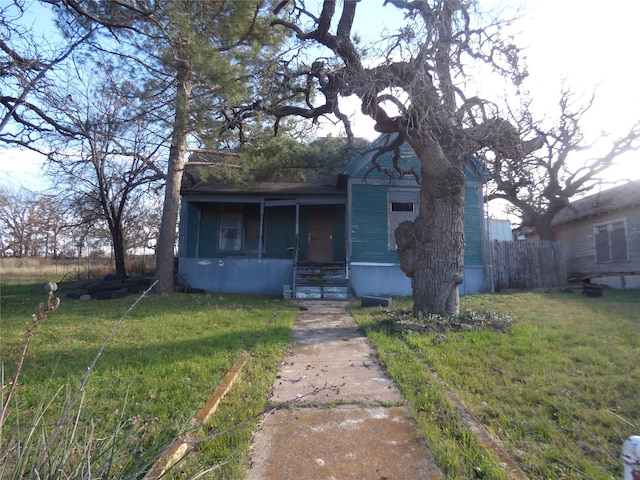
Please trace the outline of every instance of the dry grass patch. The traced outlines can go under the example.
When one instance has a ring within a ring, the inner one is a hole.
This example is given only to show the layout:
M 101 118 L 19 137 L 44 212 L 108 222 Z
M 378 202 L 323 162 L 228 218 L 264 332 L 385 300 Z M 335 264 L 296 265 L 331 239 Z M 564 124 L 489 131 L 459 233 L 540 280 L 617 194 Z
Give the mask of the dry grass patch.
M 114 271 L 114 263 L 112 259 L 99 257 L 95 258 L 68 259 L 64 258 L 58 259 L 34 257 L 24 257 L 20 258 L 9 257 L 0 259 L 0 269 L 3 284 L 18 284 L 53 281 L 60 282 L 67 281 L 83 281 L 99 279 Z M 131 274 L 143 273 L 153 270 L 155 259 L 151 256 L 130 256 L 127 260 L 127 271 Z

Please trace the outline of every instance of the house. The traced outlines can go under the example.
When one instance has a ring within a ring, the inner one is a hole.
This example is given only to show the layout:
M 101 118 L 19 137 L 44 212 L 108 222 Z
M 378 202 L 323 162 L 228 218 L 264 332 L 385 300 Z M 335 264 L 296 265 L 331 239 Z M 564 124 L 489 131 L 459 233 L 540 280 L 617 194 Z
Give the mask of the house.
M 566 269 L 570 280 L 588 281 L 617 288 L 640 288 L 640 181 L 633 181 L 589 196 L 573 202 L 557 214 L 553 221 L 553 225 L 556 236 L 562 243 Z
M 379 156 L 376 168 L 371 161 L 377 147 L 389 142 L 389 137 L 384 135 L 345 165 L 323 175 L 307 175 L 306 179 L 284 178 L 277 181 L 257 182 L 247 189 L 209 179 L 202 171 L 202 158 L 188 163 L 181 191 L 182 199 L 178 255 L 178 273 L 183 284 L 213 292 L 284 295 L 299 298 L 344 298 L 373 294 L 378 295 L 411 296 L 411 282 L 399 268 L 393 232 L 398 224 L 417 215 L 419 186 L 413 176 L 389 176 L 384 170 L 392 168 L 392 151 Z M 460 288 L 461 295 L 485 291 L 483 200 L 482 188 L 485 177 L 481 165 L 472 159 L 466 168 L 467 186 L 465 202 L 465 279 Z M 419 166 L 419 161 L 406 143 L 401 150 L 401 162 L 407 169 Z

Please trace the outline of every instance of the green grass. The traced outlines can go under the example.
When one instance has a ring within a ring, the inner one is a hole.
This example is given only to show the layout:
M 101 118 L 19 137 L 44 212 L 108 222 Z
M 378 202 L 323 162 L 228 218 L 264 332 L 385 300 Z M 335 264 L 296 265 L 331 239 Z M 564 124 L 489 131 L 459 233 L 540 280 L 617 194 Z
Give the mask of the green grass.
M 444 340 L 434 342 L 435 334 L 401 333 L 392 328 L 399 307 L 410 308 L 410 302 L 400 303 L 391 310 L 357 308 L 352 311 L 376 347 L 381 358 L 404 393 L 421 428 L 447 478 L 508 478 L 495 454 L 478 441 L 447 396 L 447 391 L 456 393 L 470 411 L 506 449 L 530 478 L 588 478 L 599 479 L 622 478 L 620 448 L 625 438 L 640 431 L 640 398 L 637 387 L 640 383 L 640 292 L 607 290 L 602 298 L 588 298 L 575 293 L 518 293 L 462 297 L 462 308 L 479 312 L 490 311 L 518 318 L 505 334 L 487 330 L 460 333 L 448 332 Z
M 252 355 L 241 378 L 218 416 L 199 434 L 206 436 L 251 419 L 228 434 L 200 444 L 187 469 L 224 464 L 216 471 L 220 478 L 233 478 L 242 472 L 243 450 L 236 450 L 235 445 L 249 445 L 250 433 L 257 420 L 255 416 L 266 406 L 268 391 L 274 380 L 278 362 L 289 342 L 290 330 L 297 311 L 292 304 L 276 298 L 204 294 L 178 294 L 164 297 L 152 295 L 143 299 L 122 324 L 91 373 L 79 410 L 79 423 L 82 428 L 93 429 L 92 438 L 99 438 L 125 425 L 134 433 L 130 435 L 131 446 L 142 459 L 151 457 L 180 433 L 213 392 L 220 381 L 246 350 Z M 58 390 L 74 392 L 105 339 L 136 297 L 102 301 L 67 300 L 62 293 L 62 304 L 39 327 L 33 339 L 19 381 L 19 386 L 10 415 L 4 425 L 3 440 L 8 443 L 25 419 L 31 419 L 44 398 L 53 402 L 44 414 L 43 423 L 54 425 L 69 395 L 53 395 Z M 45 300 L 43 285 L 4 284 L 1 293 L 0 353 L 6 382 L 12 377 L 25 333 L 38 302 Z
M 412 309 L 408 299 L 394 299 L 393 309 L 352 308 L 354 315 L 374 344 L 379 355 L 402 390 L 422 432 L 447 479 L 509 478 L 494 451 L 486 446 L 464 420 L 448 393 L 455 393 L 474 416 L 480 420 L 530 478 L 605 479 L 622 477 L 620 446 L 625 438 L 640 431 L 640 400 L 636 388 L 640 381 L 640 292 L 607 290 L 602 298 L 589 298 L 573 293 L 519 293 L 462 297 L 462 308 L 480 312 L 490 311 L 518 318 L 505 334 L 488 330 L 447 333 L 444 339 L 428 334 L 400 332 L 392 328 L 402 309 Z M 77 425 L 55 451 L 68 463 L 81 456 L 80 445 L 94 446 L 99 441 L 132 457 L 118 460 L 104 478 L 130 478 L 186 426 L 245 350 L 252 354 L 238 382 L 211 420 L 194 435 L 201 439 L 188 459 L 166 477 L 182 479 L 214 466 L 213 478 L 242 479 L 252 432 L 262 411 L 268 406 L 268 393 L 289 338 L 297 310 L 291 303 L 276 298 L 205 294 L 175 295 L 166 297 L 150 296 L 142 300 L 124 322 L 100 358 L 76 409 Z M 41 414 L 41 430 L 50 432 L 59 421 L 59 416 L 103 342 L 135 297 L 104 301 L 68 300 L 62 295 L 62 306 L 40 325 L 32 342 L 9 417 L 4 427 L 1 451 L 7 451 L 17 432 L 27 433 L 31 422 Z M 4 385 L 10 377 L 37 304 L 46 298 L 41 284 L 4 284 L 0 300 L 0 356 L 5 369 Z

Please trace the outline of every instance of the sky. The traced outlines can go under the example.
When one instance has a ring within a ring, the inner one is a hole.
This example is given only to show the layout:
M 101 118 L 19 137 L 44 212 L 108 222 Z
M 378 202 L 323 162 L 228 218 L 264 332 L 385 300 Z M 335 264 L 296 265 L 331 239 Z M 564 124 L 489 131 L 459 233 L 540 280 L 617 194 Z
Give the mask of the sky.
M 622 136 L 640 116 L 640 88 L 637 88 L 638 74 L 635 63 L 636 23 L 640 15 L 640 3 L 635 0 L 610 0 L 604 4 L 579 0 L 480 0 L 483 7 L 513 12 L 516 6 L 522 6 L 521 16 L 515 27 L 517 43 L 524 48 L 529 74 L 525 86 L 532 94 L 536 115 L 552 117 L 557 114 L 557 105 L 563 80 L 579 98 L 588 99 L 595 90 L 595 102 L 584 123 L 588 140 L 595 140 L 604 131 L 616 138 Z M 39 174 L 40 163 L 36 157 L 28 152 L 0 152 L 0 185 L 8 184 L 37 189 L 42 183 Z M 390 6 L 382 7 L 383 0 L 361 0 L 357 18 L 356 29 L 363 35 L 369 35 L 385 25 L 391 27 L 403 21 Z M 640 154 L 630 153 L 621 158 L 621 167 L 611 170 L 608 180 L 640 179 Z M 354 126 L 356 135 L 371 139 L 376 137 L 372 122 L 366 118 L 359 117 Z M 357 111 L 357 107 L 352 104 L 351 108 Z

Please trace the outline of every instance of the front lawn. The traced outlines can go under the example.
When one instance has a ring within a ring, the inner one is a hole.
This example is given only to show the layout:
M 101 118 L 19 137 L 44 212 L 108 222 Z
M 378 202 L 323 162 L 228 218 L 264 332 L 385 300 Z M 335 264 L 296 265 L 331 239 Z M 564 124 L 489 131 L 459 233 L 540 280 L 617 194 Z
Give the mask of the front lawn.
M 0 455 L 0 478 L 17 478 L 11 470 L 20 459 L 27 469 L 37 462 L 44 447 L 64 459 L 67 471 L 61 471 L 50 457 L 48 462 L 59 478 L 71 478 L 72 468 L 94 468 L 94 479 L 101 464 L 113 466 L 102 478 L 135 478 L 177 434 L 182 433 L 219 383 L 244 352 L 252 354 L 238 381 L 209 423 L 194 436 L 210 440 L 195 444 L 196 450 L 181 467 L 166 478 L 186 478 L 210 467 L 213 478 L 242 478 L 252 431 L 266 403 L 297 312 L 295 305 L 278 298 L 206 294 L 178 294 L 166 297 L 148 296 L 128 315 L 91 372 L 85 392 L 65 419 L 59 418 L 103 342 L 136 297 L 99 301 L 68 300 L 61 293 L 62 305 L 36 329 L 1 436 Z M 602 298 L 588 298 L 576 293 L 521 293 L 463 296 L 461 309 L 474 311 L 467 317 L 482 321 L 485 312 L 515 320 L 505 328 L 420 333 L 396 328 L 397 321 L 410 319 L 411 301 L 397 298 L 391 308 L 359 308 L 354 301 L 352 311 L 406 397 L 413 414 L 436 459 L 448 479 L 510 479 L 494 448 L 483 441 L 469 422 L 469 415 L 482 423 L 529 479 L 600 479 L 621 478 L 620 446 L 627 436 L 640 433 L 640 368 L 640 292 L 606 290 Z M 3 284 L 0 301 L 0 356 L 4 367 L 3 400 L 37 303 L 46 299 L 42 285 Z M 54 428 L 63 427 L 58 446 L 47 446 Z M 19 438 L 22 455 L 15 456 Z
M 240 475 L 252 428 L 258 419 L 253 419 L 266 405 L 268 391 L 274 380 L 279 360 L 289 343 L 290 332 L 297 310 L 291 303 L 276 298 L 205 294 L 176 294 L 165 297 L 150 295 L 143 299 L 123 322 L 92 371 L 85 391 L 63 423 L 74 425 L 58 437 L 77 436 L 66 448 L 88 442 L 100 451 L 100 442 L 111 448 L 105 440 L 120 442 L 118 452 L 133 451 L 133 456 L 115 461 L 122 474 L 129 475 L 148 464 L 175 436 L 183 431 L 192 417 L 205 403 L 223 377 L 246 351 L 252 355 L 222 412 L 198 435 L 210 435 L 251 419 L 226 435 L 198 445 L 198 451 L 187 469 L 191 474 L 203 467 L 218 466 L 217 473 L 221 479 Z M 18 388 L 2 430 L 0 478 L 11 478 L 9 468 L 15 465 L 19 439 L 23 449 L 27 440 L 34 443 L 39 435 L 51 435 L 68 400 L 73 397 L 85 372 L 119 319 L 137 297 L 131 296 L 113 300 L 69 300 L 62 293 L 60 306 L 37 329 L 26 357 Z M 4 372 L 3 386 L 8 384 L 14 373 L 24 340 L 24 334 L 38 303 L 46 299 L 42 285 L 2 285 L 1 300 L 0 351 Z M 29 467 L 41 453 L 44 444 L 30 452 L 35 458 L 19 458 Z M 94 469 L 98 469 L 100 458 L 93 452 Z M 35 431 L 30 423 L 43 415 Z M 114 470 L 107 478 L 118 478 Z M 176 477 L 185 478 L 187 474 L 183 472 Z M 3 389 L 3 400 L 9 387 Z M 83 457 L 80 452 L 71 457 Z
M 462 310 L 469 309 L 477 313 L 488 311 L 515 317 L 515 322 L 502 333 L 493 329 L 420 333 L 395 328 L 397 320 L 403 319 L 411 308 L 410 302 L 394 302 L 393 308 L 356 308 L 352 311 L 375 346 L 380 357 L 403 392 L 439 464 L 449 478 L 509 478 L 494 451 L 481 442 L 465 420 L 465 413 L 449 393 L 462 400 L 462 406 L 486 427 L 528 477 L 539 479 L 601 479 L 622 478 L 621 445 L 628 436 L 640 434 L 640 314 L 640 292 L 606 290 L 602 298 L 589 298 L 576 293 L 516 293 L 462 297 Z

